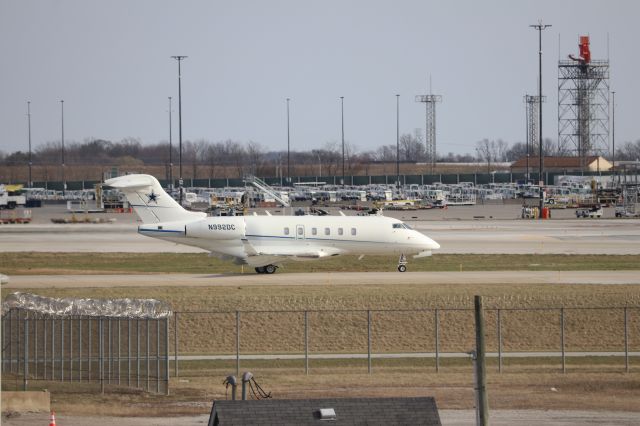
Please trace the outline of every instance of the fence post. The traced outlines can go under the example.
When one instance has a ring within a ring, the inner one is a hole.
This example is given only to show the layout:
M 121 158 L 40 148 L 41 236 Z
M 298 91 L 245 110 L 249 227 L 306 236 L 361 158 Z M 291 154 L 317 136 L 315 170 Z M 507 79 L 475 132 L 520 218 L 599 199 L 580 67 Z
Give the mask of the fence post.
M 439 310 L 437 307 L 435 310 L 435 315 L 434 319 L 435 325 L 435 362 L 436 372 L 439 372 Z
M 47 320 L 45 317 L 43 320 L 43 379 L 46 380 L 47 376 L 47 364 L 48 360 L 47 353 Z
M 60 368 L 61 366 L 60 373 L 60 377 L 61 381 L 64 381 L 64 324 L 65 322 L 63 317 L 60 321 L 60 336 L 61 334 L 60 341 Z
M 562 363 L 562 372 L 566 374 L 565 346 L 565 338 L 564 334 L 565 330 L 565 322 L 564 307 L 562 307 L 561 310 L 561 341 Z
M 498 367 L 500 374 L 502 371 L 502 347 L 501 326 L 501 309 L 497 309 L 497 325 L 498 331 L 497 329 L 498 335 L 498 358 L 499 362 Z
M 51 380 L 54 380 L 55 376 L 55 325 L 56 321 L 54 317 L 51 322 L 51 376 Z
M 82 380 L 82 317 L 79 317 L 78 326 L 78 336 L 79 340 L 78 351 L 79 358 L 78 359 L 79 376 L 78 381 L 81 382 Z
M 110 316 L 107 321 L 108 341 L 108 349 L 107 347 L 108 355 L 108 383 L 111 384 L 112 372 L 113 351 L 112 348 L 112 319 Z
M 308 375 L 309 373 L 309 356 L 308 351 L 309 347 L 308 342 L 308 311 L 304 311 L 304 336 L 305 358 L 305 374 Z
M 29 337 L 29 315 L 27 311 L 25 314 L 23 330 L 24 334 L 24 357 L 23 368 L 23 391 L 26 391 L 28 386 L 28 367 L 29 359 L 28 355 L 29 351 L 28 341 Z
M 149 391 L 150 387 L 150 345 L 149 322 L 149 318 L 146 318 L 146 325 L 145 329 L 146 333 L 146 391 Z
M 174 321 L 174 376 L 178 378 L 178 312 L 175 312 Z M 168 347 L 167 350 L 168 352 Z
M 371 374 L 372 368 L 372 362 L 371 358 L 372 352 L 371 326 L 371 310 L 367 310 L 367 329 L 368 361 L 368 373 Z
M 21 353 L 22 349 L 21 340 L 21 317 L 20 310 L 17 310 L 16 331 L 16 371 L 15 369 L 16 374 L 19 374 L 21 370 L 22 355 Z
M 160 319 L 156 317 L 156 375 L 156 393 L 160 394 Z
M 69 341 L 70 339 L 69 346 L 70 361 L 69 370 L 69 375 L 70 381 L 73 381 L 73 325 L 74 321 L 72 316 L 69 320 L 70 327 L 69 332 Z
M 131 317 L 128 317 L 127 322 L 127 329 L 128 327 L 127 336 L 128 344 L 127 365 L 127 385 L 130 386 L 131 384 L 131 321 L 132 321 Z
M 117 380 L 118 385 L 122 384 L 121 383 L 121 320 L 119 317 L 117 320 L 118 333 L 117 331 L 117 345 L 118 349 L 117 358 L 117 369 L 118 373 Z
M 140 386 L 140 322 L 139 318 L 137 319 L 136 320 L 136 329 L 137 327 L 136 334 L 136 387 L 139 388 Z
M 34 319 L 34 348 L 33 352 L 34 356 L 34 375 L 35 379 L 38 379 L 38 363 L 39 359 L 38 358 L 38 327 L 39 319 L 37 314 Z
M 166 385 L 165 391 L 165 395 L 169 396 L 169 368 L 170 370 L 169 363 L 169 317 L 167 316 L 165 320 L 165 387 Z
M 101 393 L 104 394 L 105 387 L 104 380 L 104 363 L 103 365 L 104 357 L 104 329 L 103 325 L 104 325 L 102 316 L 99 320 L 99 357 L 98 355 L 99 361 L 99 373 L 100 381 Z
M 626 306 L 624 309 L 624 339 L 625 361 L 625 370 L 628 374 L 629 370 L 629 360 L 628 339 L 628 309 Z
M 88 369 L 88 382 L 91 382 L 92 378 L 92 346 L 93 342 L 92 335 L 92 320 L 90 316 L 88 319 L 88 349 L 87 353 Z
M 486 374 L 485 351 L 484 324 L 484 320 L 482 296 L 474 296 L 476 333 L 477 379 L 480 425 L 485 426 L 489 425 L 489 417 L 488 396 L 486 390 Z
M 236 374 L 239 378 L 240 364 L 240 311 L 236 311 Z

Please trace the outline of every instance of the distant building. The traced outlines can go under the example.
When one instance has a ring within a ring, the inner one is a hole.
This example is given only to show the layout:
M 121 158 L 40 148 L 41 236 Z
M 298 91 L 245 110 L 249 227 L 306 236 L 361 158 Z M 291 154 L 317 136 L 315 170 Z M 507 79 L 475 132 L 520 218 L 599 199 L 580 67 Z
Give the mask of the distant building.
M 277 400 L 272 399 L 252 400 L 223 400 L 214 402 L 209 420 L 208 426 L 240 425 L 324 425 L 429 425 L 440 426 L 441 422 L 434 398 L 430 397 L 416 397 L 412 398 L 364 398 Z
M 544 158 L 544 168 L 545 172 L 567 173 L 582 172 L 603 172 L 612 170 L 612 164 L 608 160 L 601 156 L 588 156 L 583 158 L 577 157 L 558 157 L 550 156 Z M 511 171 L 515 173 L 522 173 L 526 172 L 527 161 L 527 157 L 523 157 L 511 164 Z M 539 157 L 529 156 L 529 173 L 537 173 L 539 166 Z

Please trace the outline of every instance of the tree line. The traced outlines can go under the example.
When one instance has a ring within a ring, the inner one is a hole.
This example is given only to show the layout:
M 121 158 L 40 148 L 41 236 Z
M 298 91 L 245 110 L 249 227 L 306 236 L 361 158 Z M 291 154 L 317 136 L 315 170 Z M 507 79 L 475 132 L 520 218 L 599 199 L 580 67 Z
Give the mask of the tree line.
M 287 151 L 268 150 L 254 141 L 245 142 L 230 140 L 216 142 L 200 139 L 183 142 L 182 163 L 184 168 L 189 168 L 192 176 L 200 176 L 199 169 L 206 168 L 209 175 L 214 175 L 216 168 L 233 169 L 238 176 L 248 173 L 259 175 L 276 175 L 287 176 Z M 167 141 L 144 145 L 140 139 L 126 138 L 117 142 L 100 139 L 88 139 L 83 142 L 65 142 L 65 165 L 76 165 L 127 166 L 131 167 L 155 165 L 168 166 L 170 162 L 177 166 L 180 161 L 178 143 L 173 143 L 171 152 Z M 363 172 L 368 175 L 367 169 L 371 164 L 395 162 L 398 150 L 400 161 L 404 163 L 423 163 L 430 162 L 422 135 L 417 131 L 413 134 L 404 134 L 400 137 L 398 146 L 391 144 L 382 146 L 374 150 L 360 151 L 351 142 L 344 142 L 345 173 Z M 437 162 L 457 163 L 484 162 L 490 168 L 492 163 L 511 162 L 526 155 L 526 145 L 521 142 L 510 144 L 502 140 L 483 139 L 477 142 L 474 153 L 458 154 L 450 153 L 438 155 Z M 317 167 L 320 175 L 339 175 L 342 171 L 342 143 L 333 141 L 325 143 L 323 148 L 290 152 L 289 165 Z M 39 145 L 32 153 L 32 164 L 37 165 L 51 165 L 60 164 L 62 160 L 62 148 L 60 140 Z M 616 160 L 640 160 L 640 141 L 623 143 L 616 151 Z M 17 166 L 28 164 L 28 152 L 16 151 L 8 154 L 0 153 L 0 165 Z M 544 139 L 544 155 L 571 155 L 558 149 L 551 139 Z M 536 157 L 537 147 L 531 147 L 531 155 Z

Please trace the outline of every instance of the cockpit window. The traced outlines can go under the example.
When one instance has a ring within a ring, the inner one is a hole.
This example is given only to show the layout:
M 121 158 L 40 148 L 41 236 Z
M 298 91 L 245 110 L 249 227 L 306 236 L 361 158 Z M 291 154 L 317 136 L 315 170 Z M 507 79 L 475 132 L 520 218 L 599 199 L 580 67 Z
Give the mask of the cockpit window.
M 393 229 L 407 229 L 411 230 L 412 229 L 410 226 L 403 223 L 394 223 L 393 225 L 392 223 Z

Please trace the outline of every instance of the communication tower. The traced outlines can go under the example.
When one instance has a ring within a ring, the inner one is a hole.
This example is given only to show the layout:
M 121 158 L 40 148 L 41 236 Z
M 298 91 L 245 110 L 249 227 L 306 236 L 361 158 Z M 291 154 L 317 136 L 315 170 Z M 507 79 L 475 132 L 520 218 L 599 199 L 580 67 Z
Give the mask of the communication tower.
M 430 94 L 428 95 L 418 95 L 415 97 L 415 101 L 425 103 L 426 107 L 426 125 L 425 140 L 427 159 L 430 165 L 431 170 L 431 174 L 434 174 L 436 161 L 437 161 L 436 136 L 436 103 L 442 102 L 442 96 Z
M 523 99 L 526 105 L 526 156 L 527 160 L 526 173 L 526 178 L 529 179 L 529 158 L 532 152 L 536 157 L 539 150 L 539 119 L 540 97 L 536 95 L 525 95 Z M 542 102 L 546 102 L 546 97 L 542 96 Z
M 580 160 L 580 164 L 584 167 L 586 155 L 602 155 L 608 152 L 609 124 L 609 60 L 592 60 L 591 55 L 588 36 L 580 36 L 579 57 L 569 56 L 569 60 L 560 60 L 558 66 L 558 147 L 560 152 L 569 150 L 576 153 Z

